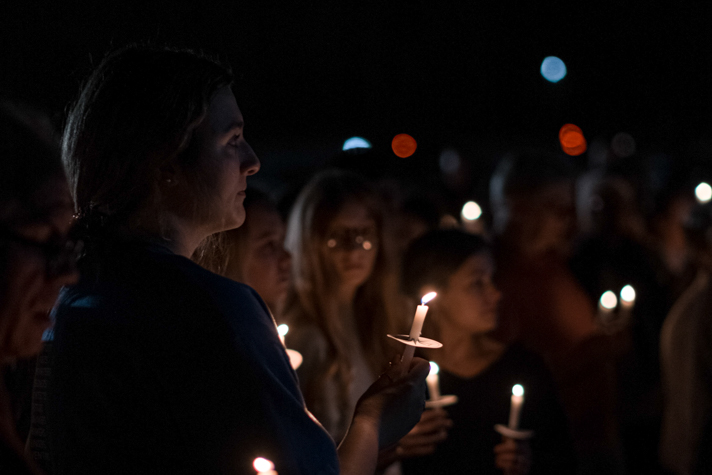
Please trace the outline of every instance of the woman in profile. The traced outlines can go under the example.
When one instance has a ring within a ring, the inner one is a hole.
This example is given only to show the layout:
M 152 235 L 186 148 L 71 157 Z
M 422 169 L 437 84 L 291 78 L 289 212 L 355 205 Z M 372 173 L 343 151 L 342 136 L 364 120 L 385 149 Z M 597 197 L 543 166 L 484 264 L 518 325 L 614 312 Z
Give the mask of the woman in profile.
M 394 372 L 380 379 L 358 403 L 347 437 L 337 451 L 329 436 L 306 411 L 296 379 L 265 304 L 251 288 L 212 273 L 189 260 L 207 236 L 242 225 L 245 214 L 243 204 L 248 177 L 258 171 L 260 163 L 245 139 L 243 118 L 232 91 L 232 73 L 216 62 L 187 51 L 130 47 L 108 55 L 90 77 L 69 114 L 63 140 L 63 158 L 87 248 L 80 264 L 83 279 L 73 288 L 63 293 L 55 313 L 53 360 L 46 415 L 54 473 L 251 473 L 255 457 L 272 459 L 279 474 L 366 474 L 374 470 L 378 450 L 407 432 L 420 415 L 425 362 L 417 360 L 405 377 L 391 382 Z
M 72 217 L 71 199 L 62 167 L 58 148 L 48 121 L 23 107 L 3 100 L 0 104 L 0 367 L 1 371 L 11 361 L 36 355 L 42 347 L 42 334 L 50 325 L 49 312 L 57 299 L 61 286 L 74 283 L 77 278 L 75 263 L 75 243 L 68 238 Z M 24 454 L 24 443 L 17 434 L 7 389 L 0 378 L 0 474 L 36 474 L 40 471 Z

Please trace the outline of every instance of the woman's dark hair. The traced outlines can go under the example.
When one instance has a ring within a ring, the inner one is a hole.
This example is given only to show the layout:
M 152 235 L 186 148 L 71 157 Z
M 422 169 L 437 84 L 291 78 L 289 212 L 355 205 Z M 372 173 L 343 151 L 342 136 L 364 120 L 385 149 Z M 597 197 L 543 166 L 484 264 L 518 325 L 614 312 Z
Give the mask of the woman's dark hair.
M 428 287 L 436 290 L 447 286 L 449 277 L 456 272 L 466 259 L 474 255 L 490 252 L 490 247 L 483 237 L 455 229 L 439 229 L 427 233 L 414 241 L 407 250 L 403 260 L 401 284 L 404 294 L 419 300 L 422 287 Z
M 62 141 L 62 155 L 80 223 L 95 228 L 126 224 L 143 209 L 160 202 L 158 184 L 162 167 L 173 162 L 189 170 L 196 168 L 195 179 L 200 185 L 200 177 L 197 169 L 198 155 L 190 146 L 193 132 L 204 119 L 212 95 L 220 88 L 232 84 L 233 76 L 229 69 L 208 58 L 190 51 L 147 47 L 131 46 L 109 54 L 87 80 L 76 102 L 70 109 Z
M 63 177 L 63 170 L 58 147 L 58 139 L 47 117 L 25 106 L 11 101 L 0 99 L 0 222 L 7 226 L 14 221 L 29 219 L 38 211 L 34 209 L 33 196 L 48 179 Z

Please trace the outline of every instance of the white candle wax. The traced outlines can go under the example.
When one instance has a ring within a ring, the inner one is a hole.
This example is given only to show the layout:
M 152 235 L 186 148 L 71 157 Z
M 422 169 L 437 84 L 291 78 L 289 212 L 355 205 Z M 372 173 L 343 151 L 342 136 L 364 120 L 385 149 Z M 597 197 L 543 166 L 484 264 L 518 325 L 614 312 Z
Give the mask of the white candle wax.
M 411 340 L 417 341 L 419 339 L 428 309 L 428 305 L 418 305 L 416 311 L 412 326 L 409 335 Z
M 431 361 L 430 364 L 430 371 L 426 379 L 431 401 L 439 400 L 441 398 L 439 386 L 439 368 L 436 363 Z
M 409 336 L 410 340 L 418 342 L 425 318 L 429 307 L 425 304 L 437 296 L 436 292 L 431 292 L 422 297 L 421 304 L 417 308 L 411 328 Z M 414 355 L 415 350 L 414 346 L 407 345 L 405 350 L 401 359 L 402 365 L 402 375 L 408 372 L 411 361 Z
M 524 400 L 524 388 L 518 384 L 512 387 L 512 391 L 510 411 L 509 420 L 509 428 L 514 430 L 518 430 L 520 415 Z

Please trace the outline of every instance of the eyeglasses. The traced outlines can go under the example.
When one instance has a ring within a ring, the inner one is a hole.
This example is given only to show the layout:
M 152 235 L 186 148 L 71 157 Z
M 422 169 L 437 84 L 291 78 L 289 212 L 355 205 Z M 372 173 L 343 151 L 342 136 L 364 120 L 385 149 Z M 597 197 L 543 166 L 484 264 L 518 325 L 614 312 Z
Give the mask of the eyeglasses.
M 5 240 L 9 240 L 38 250 L 43 253 L 45 260 L 45 265 L 46 277 L 50 279 L 71 273 L 75 271 L 77 261 L 83 249 L 83 242 L 80 240 L 75 240 L 54 235 L 46 242 L 39 242 L 25 237 L 18 234 L 7 227 L 0 226 L 0 239 Z
M 376 230 L 370 227 L 368 228 L 346 228 L 334 231 L 328 236 L 326 244 L 329 249 L 338 250 L 350 250 L 361 249 L 369 251 L 374 249 L 378 244 L 378 238 Z

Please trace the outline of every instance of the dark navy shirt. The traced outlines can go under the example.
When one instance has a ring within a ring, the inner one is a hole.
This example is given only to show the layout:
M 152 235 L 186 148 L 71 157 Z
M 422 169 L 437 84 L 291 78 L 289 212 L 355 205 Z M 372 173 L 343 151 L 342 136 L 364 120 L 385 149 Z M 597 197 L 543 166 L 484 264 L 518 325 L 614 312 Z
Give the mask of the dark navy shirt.
M 78 285 L 62 293 L 56 312 L 46 403 L 47 442 L 54 474 L 77 473 L 255 473 L 251 463 L 258 456 L 273 460 L 280 475 L 338 474 L 337 452 L 331 438 L 306 410 L 296 378 L 277 333 L 273 319 L 259 296 L 249 287 L 211 273 L 186 258 L 174 254 L 162 246 L 136 243 L 123 243 L 105 251 L 100 274 L 83 277 Z

